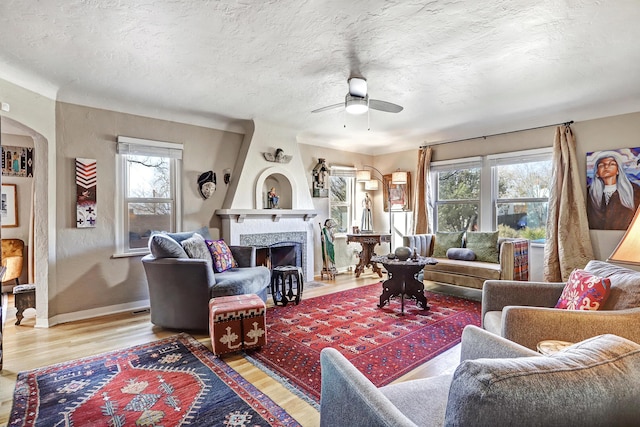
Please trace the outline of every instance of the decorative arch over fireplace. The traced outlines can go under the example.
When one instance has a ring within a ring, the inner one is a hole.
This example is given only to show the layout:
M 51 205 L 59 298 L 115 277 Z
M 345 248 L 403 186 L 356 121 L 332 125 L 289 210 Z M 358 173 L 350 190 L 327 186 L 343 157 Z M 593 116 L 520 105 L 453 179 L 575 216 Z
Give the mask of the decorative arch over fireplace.
M 256 179 L 254 209 L 263 209 L 267 207 L 266 199 L 266 195 L 271 187 L 275 187 L 277 193 L 280 198 L 279 204 L 281 209 L 295 209 L 298 204 L 297 198 L 298 190 L 296 182 L 292 173 L 285 168 L 278 166 L 266 168 Z

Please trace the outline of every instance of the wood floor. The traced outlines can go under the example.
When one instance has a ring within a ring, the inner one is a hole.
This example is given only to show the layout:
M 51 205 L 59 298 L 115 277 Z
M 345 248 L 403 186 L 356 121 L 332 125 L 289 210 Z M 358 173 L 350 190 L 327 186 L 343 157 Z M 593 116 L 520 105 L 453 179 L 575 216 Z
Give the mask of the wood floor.
M 4 365 L 0 379 L 0 427 L 7 425 L 12 403 L 12 396 L 18 372 L 32 369 L 148 342 L 173 335 L 177 332 L 153 326 L 148 313 L 135 314 L 125 313 L 58 325 L 47 329 L 35 327 L 35 310 L 28 309 L 20 326 L 15 326 L 15 310 L 12 296 L 9 296 L 4 329 Z M 268 376 L 240 355 L 224 356 L 225 361 L 255 386 L 281 406 L 303 426 L 319 426 L 319 415 L 316 409 L 291 393 L 278 382 Z M 458 363 L 460 350 L 458 345 L 397 380 L 402 381 L 433 376 L 452 371 Z M 377 282 L 379 277 L 366 271 L 358 279 L 351 273 L 339 274 L 334 281 L 325 280 L 326 286 L 305 290 L 304 298 L 308 298 Z M 425 282 L 427 289 L 454 294 L 459 289 Z M 202 334 L 193 336 L 209 348 L 211 344 L 208 335 Z M 470 290 L 461 296 L 477 300 L 481 297 L 478 291 Z

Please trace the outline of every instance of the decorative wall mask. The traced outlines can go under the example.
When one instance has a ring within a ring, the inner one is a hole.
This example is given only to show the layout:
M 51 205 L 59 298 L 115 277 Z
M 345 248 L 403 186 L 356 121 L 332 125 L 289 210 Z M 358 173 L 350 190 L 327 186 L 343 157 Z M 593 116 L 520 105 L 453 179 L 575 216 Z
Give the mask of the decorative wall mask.
M 198 185 L 199 191 L 203 199 L 208 199 L 215 192 L 216 188 L 216 174 L 212 171 L 208 171 L 201 174 L 198 178 Z
M 285 163 L 289 163 L 292 158 L 292 155 L 285 155 L 283 150 L 279 148 L 277 148 L 274 154 L 263 152 L 264 159 L 270 162 Z

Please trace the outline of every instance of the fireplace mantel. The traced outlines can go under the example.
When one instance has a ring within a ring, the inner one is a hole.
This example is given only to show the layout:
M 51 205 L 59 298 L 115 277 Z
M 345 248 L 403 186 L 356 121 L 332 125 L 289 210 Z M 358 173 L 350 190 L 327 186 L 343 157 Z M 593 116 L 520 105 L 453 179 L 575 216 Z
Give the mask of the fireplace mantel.
M 314 210 L 292 209 L 218 209 L 214 213 L 223 219 L 232 220 L 238 223 L 243 223 L 245 219 L 259 219 L 270 218 L 274 222 L 278 222 L 282 218 L 301 218 L 307 222 L 317 216 L 317 212 Z

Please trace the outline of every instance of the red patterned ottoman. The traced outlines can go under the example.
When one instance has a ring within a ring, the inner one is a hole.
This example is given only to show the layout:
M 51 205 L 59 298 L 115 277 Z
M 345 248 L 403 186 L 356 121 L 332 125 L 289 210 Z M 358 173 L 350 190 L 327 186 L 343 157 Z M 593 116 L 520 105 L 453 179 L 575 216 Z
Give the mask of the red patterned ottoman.
M 240 295 L 212 298 L 209 302 L 209 327 L 213 353 L 217 355 L 259 347 L 266 344 L 266 326 L 265 315 L 266 307 L 264 302 L 255 294 Z

